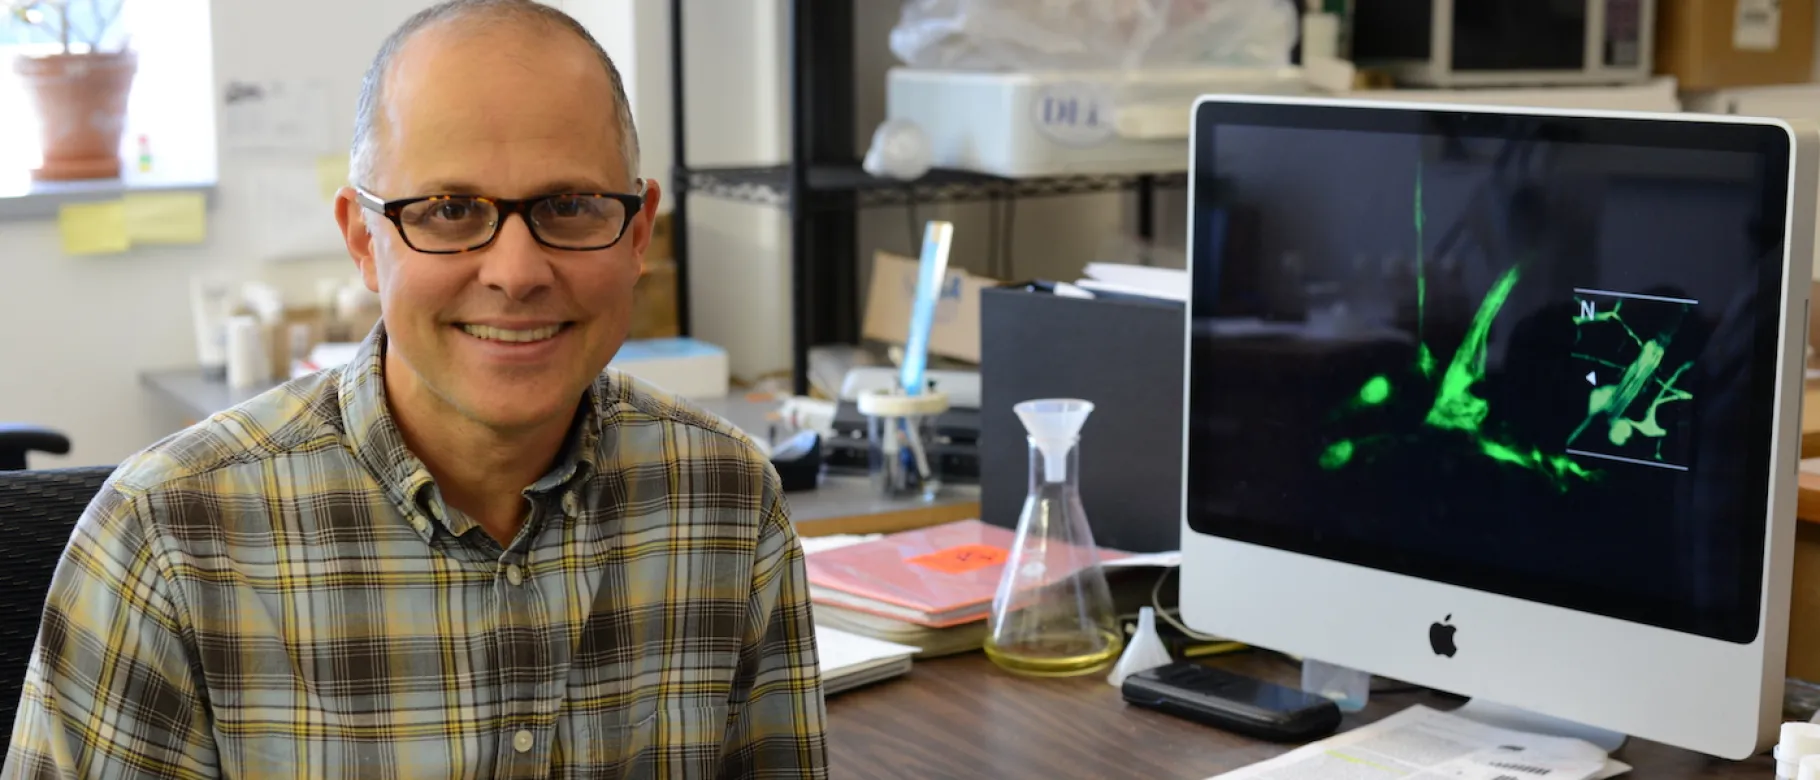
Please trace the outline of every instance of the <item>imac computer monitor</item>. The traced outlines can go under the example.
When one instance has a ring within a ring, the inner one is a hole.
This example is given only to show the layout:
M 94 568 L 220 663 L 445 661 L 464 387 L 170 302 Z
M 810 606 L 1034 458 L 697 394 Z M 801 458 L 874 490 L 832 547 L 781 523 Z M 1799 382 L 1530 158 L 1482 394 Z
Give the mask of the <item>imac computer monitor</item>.
M 1574 112 L 1323 99 L 1204 96 L 1192 108 L 1181 603 L 1190 628 L 1587 726 L 1725 757 L 1745 757 L 1773 741 L 1780 711 L 1792 563 L 1804 339 L 1816 207 L 1813 136 L 1775 119 Z

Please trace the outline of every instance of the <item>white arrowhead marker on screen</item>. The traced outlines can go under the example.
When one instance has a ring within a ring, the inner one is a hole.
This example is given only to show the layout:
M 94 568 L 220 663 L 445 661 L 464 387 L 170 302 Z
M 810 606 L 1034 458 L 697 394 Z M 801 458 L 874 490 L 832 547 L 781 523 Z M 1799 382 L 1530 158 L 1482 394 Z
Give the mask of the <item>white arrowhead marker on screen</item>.
M 1596 375 L 1596 371 L 1589 371 L 1585 378 L 1590 384 L 1596 387 L 1597 386 Z

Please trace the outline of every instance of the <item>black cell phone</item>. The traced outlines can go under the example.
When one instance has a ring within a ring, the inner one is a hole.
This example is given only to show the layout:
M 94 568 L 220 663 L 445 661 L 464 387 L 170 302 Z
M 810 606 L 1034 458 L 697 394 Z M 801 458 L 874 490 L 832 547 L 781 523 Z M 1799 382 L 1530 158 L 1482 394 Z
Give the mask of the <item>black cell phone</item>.
M 1325 697 L 1223 670 L 1184 661 L 1127 676 L 1120 689 L 1127 702 L 1254 738 L 1282 742 L 1305 741 L 1329 735 L 1339 727 L 1341 712 L 1336 704 Z

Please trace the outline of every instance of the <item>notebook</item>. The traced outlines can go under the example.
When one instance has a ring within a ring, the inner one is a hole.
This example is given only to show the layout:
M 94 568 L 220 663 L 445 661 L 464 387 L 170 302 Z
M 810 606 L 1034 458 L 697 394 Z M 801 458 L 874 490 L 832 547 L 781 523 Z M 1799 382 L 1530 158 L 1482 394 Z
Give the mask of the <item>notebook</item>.
M 823 602 L 814 605 L 815 623 L 867 637 L 919 648 L 915 656 L 916 660 L 942 657 L 981 649 L 987 634 L 987 620 L 976 620 L 945 628 L 933 628 Z
M 815 629 L 824 695 L 832 695 L 910 672 L 913 657 L 919 648 L 879 640 L 847 632 L 817 623 Z
M 1015 538 L 1015 532 L 974 519 L 896 533 L 869 541 L 811 553 L 805 556 L 812 600 L 934 628 L 945 628 L 986 618 Z M 1102 562 L 1127 557 L 1128 553 L 1100 548 Z

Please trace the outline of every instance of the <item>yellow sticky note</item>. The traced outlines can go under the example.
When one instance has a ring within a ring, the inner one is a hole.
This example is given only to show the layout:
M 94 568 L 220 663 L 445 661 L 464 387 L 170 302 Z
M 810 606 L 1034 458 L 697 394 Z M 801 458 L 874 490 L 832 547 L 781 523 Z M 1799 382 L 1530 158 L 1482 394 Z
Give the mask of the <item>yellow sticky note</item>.
M 349 183 L 349 159 L 344 155 L 326 155 L 318 158 L 316 168 L 321 197 L 326 202 L 333 202 L 339 190 Z
M 203 243 L 207 236 L 206 202 L 203 194 L 195 192 L 176 192 L 172 193 L 144 193 L 127 195 L 124 200 L 126 232 L 129 241 L 134 244 L 166 245 Z
M 63 205 L 59 211 L 59 227 L 64 253 L 75 255 L 86 255 L 123 252 L 131 248 L 126 228 L 126 210 L 124 201 L 114 200 L 101 202 Z

